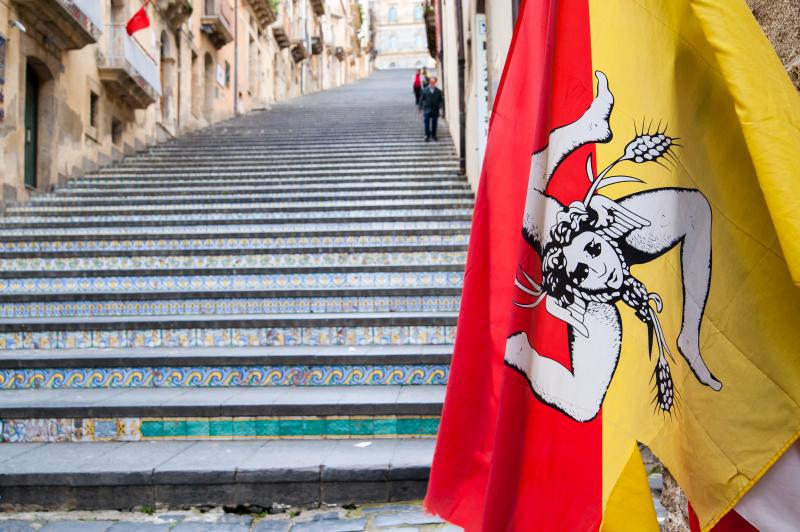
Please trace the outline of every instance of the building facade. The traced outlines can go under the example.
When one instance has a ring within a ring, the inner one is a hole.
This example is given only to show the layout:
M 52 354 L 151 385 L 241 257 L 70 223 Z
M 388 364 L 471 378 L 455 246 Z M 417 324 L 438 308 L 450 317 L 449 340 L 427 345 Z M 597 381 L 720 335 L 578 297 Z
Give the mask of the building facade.
M 435 62 L 429 53 L 425 22 L 425 5 L 419 0 L 376 0 L 373 8 L 377 21 L 376 43 L 377 53 L 375 64 L 376 68 L 410 68 L 435 67 Z
M 0 5 L 0 161 L 3 202 L 27 200 L 31 194 L 47 191 L 69 177 L 78 176 L 153 144 L 286 98 L 347 83 L 369 74 L 371 33 L 365 29 L 359 3 L 340 0 L 152 0 L 145 9 L 151 25 L 129 36 L 124 26 L 143 4 L 138 0 L 11 0 Z

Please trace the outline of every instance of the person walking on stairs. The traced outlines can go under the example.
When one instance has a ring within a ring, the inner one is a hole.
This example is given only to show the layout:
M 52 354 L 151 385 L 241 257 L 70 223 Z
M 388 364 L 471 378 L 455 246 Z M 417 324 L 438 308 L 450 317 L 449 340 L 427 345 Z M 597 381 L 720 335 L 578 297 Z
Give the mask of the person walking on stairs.
M 443 105 L 443 95 L 441 90 L 436 86 L 438 81 L 436 77 L 431 77 L 428 86 L 422 92 L 419 104 L 419 107 L 423 114 L 425 134 L 425 141 L 427 142 L 431 140 L 438 141 L 437 134 L 437 124 L 440 112 Z
M 413 90 L 415 97 L 415 103 L 417 106 L 419 105 L 422 91 L 421 70 L 417 68 L 415 75 L 413 83 Z

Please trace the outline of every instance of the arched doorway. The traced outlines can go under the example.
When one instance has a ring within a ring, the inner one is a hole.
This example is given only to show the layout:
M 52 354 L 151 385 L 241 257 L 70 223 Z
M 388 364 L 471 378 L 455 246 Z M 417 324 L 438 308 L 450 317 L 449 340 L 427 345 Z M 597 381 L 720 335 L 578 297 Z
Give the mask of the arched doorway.
M 209 52 L 206 52 L 204 60 L 204 78 L 205 84 L 204 97 L 204 115 L 210 124 L 212 120 L 214 108 L 215 90 L 215 82 L 214 61 Z

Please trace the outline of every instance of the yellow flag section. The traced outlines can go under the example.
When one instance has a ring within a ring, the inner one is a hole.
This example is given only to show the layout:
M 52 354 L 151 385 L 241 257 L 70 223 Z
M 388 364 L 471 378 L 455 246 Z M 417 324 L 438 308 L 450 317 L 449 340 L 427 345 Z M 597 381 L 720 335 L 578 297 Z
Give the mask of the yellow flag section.
M 679 138 L 673 165 L 622 163 L 615 171 L 642 179 L 642 183 L 627 182 L 608 187 L 606 194 L 615 198 L 653 189 L 676 188 L 699 190 L 711 207 L 711 278 L 707 301 L 695 301 L 685 288 L 703 277 L 682 261 L 682 252 L 691 257 L 697 250 L 678 245 L 660 257 L 633 266 L 630 272 L 663 301 L 660 323 L 669 349 L 676 403 L 670 414 L 662 414 L 653 404 L 657 347 L 649 354 L 647 329 L 628 307 L 618 304 L 625 331 L 620 361 L 603 406 L 603 470 L 604 530 L 646 529 L 650 515 L 625 515 L 623 498 L 642 497 L 644 473 L 630 461 L 639 458 L 634 441 L 645 442 L 668 467 L 687 494 L 704 528 L 709 528 L 730 509 L 800 434 L 800 100 L 775 54 L 742 0 L 590 0 L 593 69 L 606 73 L 615 101 L 610 123 L 615 138 L 597 146 L 597 168 L 603 168 L 618 158 L 636 134 L 658 131 Z M 702 311 L 698 350 L 711 373 L 723 385 L 718 391 L 700 382 L 687 363 L 694 357 L 682 332 L 685 313 Z M 677 204 L 672 219 L 692 218 L 694 206 Z

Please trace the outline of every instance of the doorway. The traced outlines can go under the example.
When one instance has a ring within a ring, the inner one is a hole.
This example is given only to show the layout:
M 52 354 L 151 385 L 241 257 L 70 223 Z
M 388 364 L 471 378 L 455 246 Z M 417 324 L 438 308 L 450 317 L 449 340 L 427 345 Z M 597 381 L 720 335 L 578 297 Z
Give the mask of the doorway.
M 25 186 L 33 188 L 37 187 L 37 171 L 39 106 L 40 86 L 40 79 L 29 63 L 26 67 L 25 92 L 25 102 L 24 125 L 25 129 L 24 158 L 24 180 Z

